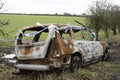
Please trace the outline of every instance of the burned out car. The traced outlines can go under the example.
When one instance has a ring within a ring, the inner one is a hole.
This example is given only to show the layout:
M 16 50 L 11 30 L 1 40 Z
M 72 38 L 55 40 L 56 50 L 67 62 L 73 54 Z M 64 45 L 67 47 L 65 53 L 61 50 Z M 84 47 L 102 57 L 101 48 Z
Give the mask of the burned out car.
M 43 71 L 55 69 L 59 69 L 61 70 L 67 68 L 69 68 L 71 72 L 73 72 L 83 66 L 101 59 L 101 60 L 105 60 L 108 58 L 109 54 L 108 49 L 109 49 L 109 45 L 105 42 L 103 41 L 99 41 L 96 37 L 95 33 L 90 31 L 89 29 L 83 26 L 78 26 L 59 24 L 53 24 L 49 25 L 38 25 L 25 27 L 17 33 L 17 35 L 15 41 L 15 54 L 6 55 L 1 58 L 5 59 L 3 60 L 8 63 L 14 67 L 20 70 L 32 70 Z

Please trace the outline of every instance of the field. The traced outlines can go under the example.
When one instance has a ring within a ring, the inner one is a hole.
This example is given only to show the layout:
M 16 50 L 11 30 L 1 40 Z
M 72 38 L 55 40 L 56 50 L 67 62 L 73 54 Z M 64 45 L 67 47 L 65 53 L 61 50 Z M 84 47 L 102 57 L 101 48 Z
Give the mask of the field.
M 85 18 L 81 17 L 74 17 L 60 16 L 42 16 L 28 15 L 8 15 L 0 14 L 0 20 L 7 21 L 8 19 L 10 24 L 1 28 L 5 31 L 7 31 L 5 32 L 9 34 L 9 36 L 5 36 L 5 37 L 0 36 L 0 40 L 3 41 L 8 40 L 12 42 L 9 42 L 13 44 L 8 44 L 6 41 L 6 44 L 2 44 L 1 42 L 1 45 L 7 45 L 11 46 L 14 45 L 13 39 L 14 41 L 15 37 L 15 36 L 19 29 L 23 28 L 23 27 L 32 25 L 36 25 L 36 22 L 38 22 L 42 24 L 57 23 L 68 24 L 68 23 L 72 25 L 79 25 L 73 21 L 76 20 L 78 20 L 82 22 L 83 23 L 85 22 Z
M 0 80 L 120 80 L 120 45 L 120 39 L 119 35 L 115 36 L 111 36 L 108 41 L 110 42 L 111 46 L 111 50 L 110 59 L 107 61 L 101 61 L 97 63 L 86 66 L 78 71 L 74 73 L 70 73 L 69 70 L 64 71 L 59 74 L 57 74 L 53 72 L 32 72 L 31 74 L 21 75 L 13 75 L 12 72 L 14 72 L 14 69 L 10 67 L 6 66 L 2 64 L 1 57 L 0 60 Z M 0 20 L 4 20 L 5 21 L 9 20 L 10 22 L 10 24 L 0 29 L 2 29 L 8 33 L 10 35 L 4 37 L 0 36 L 0 57 L 5 53 L 14 53 L 14 40 L 15 36 L 18 31 L 18 29 L 20 29 L 26 26 L 33 25 L 37 24 L 36 23 L 36 22 L 40 22 L 41 24 L 54 23 L 61 23 L 66 24 L 68 23 L 72 25 L 79 25 L 73 21 L 76 20 L 77 20 L 83 23 L 87 22 L 86 21 L 84 17 L 76 17 L 58 16 L 44 16 L 26 15 L 6 15 L 0 14 Z M 106 39 L 103 35 L 100 38 L 105 40 Z M 100 34 L 104 34 L 101 30 Z
M 14 15 L 0 14 L 0 20 L 6 21 L 9 20 L 9 25 L 1 27 L 0 28 L 1 29 L 5 31 L 7 33 L 8 33 L 9 36 L 6 36 L 4 37 L 0 35 L 0 42 L 1 40 L 0 46 L 14 46 L 14 40 L 17 33 L 19 29 L 23 29 L 22 28 L 27 26 L 36 25 L 36 22 L 38 22 L 42 24 L 46 24 L 57 23 L 68 24 L 68 23 L 72 25 L 78 25 L 76 26 L 80 25 L 73 21 L 76 20 L 77 20 L 84 24 L 87 22 L 85 17 L 76 17 L 70 16 L 72 17 L 68 16 L 46 16 L 30 15 Z M 110 37 L 108 40 L 107 38 L 106 40 L 105 35 L 103 31 L 101 30 L 99 33 L 100 36 L 99 37 L 100 40 L 111 41 L 111 38 L 113 38 L 112 36 L 113 36 L 111 32 L 109 30 L 110 34 L 109 33 Z M 93 29 L 92 31 L 94 31 Z
M 40 22 L 42 24 L 57 23 L 68 24 L 68 23 L 72 25 L 79 25 L 73 21 L 76 20 L 78 20 L 84 23 L 85 22 L 85 18 L 81 17 L 74 17 L 60 16 L 42 16 L 28 15 L 0 15 L 0 19 L 5 21 L 9 20 L 10 21 L 10 25 L 4 26 L 3 30 L 4 29 L 7 33 L 9 33 L 10 36 L 8 37 L 11 39 L 13 39 L 15 35 L 18 30 L 19 29 L 20 29 L 26 26 L 34 25 L 37 23 L 35 22 Z

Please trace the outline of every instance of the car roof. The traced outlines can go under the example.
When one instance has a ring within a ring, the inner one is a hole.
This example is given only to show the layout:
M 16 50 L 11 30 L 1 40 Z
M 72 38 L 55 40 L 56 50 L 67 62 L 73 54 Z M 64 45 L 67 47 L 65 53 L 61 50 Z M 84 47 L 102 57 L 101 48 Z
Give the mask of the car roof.
M 65 29 L 73 28 L 71 29 L 75 32 L 77 32 L 81 30 L 85 30 L 85 28 L 81 26 L 77 26 L 64 24 L 57 24 L 59 23 L 55 24 L 53 22 L 52 26 L 53 25 L 57 26 L 59 31 L 62 33 L 63 33 L 67 30 Z M 47 29 L 43 31 L 46 32 L 48 32 L 48 26 L 52 25 L 50 24 L 44 24 L 42 25 L 37 25 L 29 26 L 22 28 L 22 30 L 23 32 L 27 30 L 34 31 L 39 31 L 46 28 Z
M 43 24 L 44 25 L 37 25 L 27 26 L 23 28 L 22 27 L 22 31 L 29 30 L 40 30 L 45 28 L 49 28 L 47 27 L 51 25 L 51 24 Z M 58 27 L 62 27 L 67 25 L 65 24 L 52 24 L 53 25 L 57 26 Z

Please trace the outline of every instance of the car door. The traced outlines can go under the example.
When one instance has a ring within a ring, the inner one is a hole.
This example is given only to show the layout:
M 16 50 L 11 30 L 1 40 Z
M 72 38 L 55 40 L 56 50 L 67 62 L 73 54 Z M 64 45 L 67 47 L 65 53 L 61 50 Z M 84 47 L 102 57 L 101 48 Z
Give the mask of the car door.
M 90 41 L 91 48 L 91 52 L 93 55 L 94 59 L 96 59 L 100 58 L 103 54 L 103 49 L 101 43 L 98 41 Z
M 80 33 L 83 34 L 78 36 L 78 33 L 75 33 L 75 35 L 77 39 L 76 38 L 75 43 L 80 50 L 81 48 L 84 52 L 83 56 L 84 55 L 85 62 L 86 61 L 90 61 L 96 59 L 98 59 L 101 55 L 102 57 L 102 51 L 103 53 L 102 47 L 99 41 L 95 41 L 91 33 L 85 30 L 82 31 L 81 29 Z
M 92 60 L 93 56 L 93 54 L 91 50 L 91 46 L 89 41 L 83 41 L 79 40 L 74 42 L 78 43 L 77 44 L 77 46 L 78 48 L 83 50 L 84 54 L 83 53 L 84 59 L 86 62 L 87 62 L 91 60 Z
M 74 34 L 75 35 L 75 39 L 74 43 L 77 48 L 81 51 L 82 50 L 84 52 L 82 52 L 85 62 L 87 62 L 91 60 L 92 60 L 93 56 L 91 43 L 87 38 L 84 33 L 83 31 L 80 31 Z
M 88 32 L 90 31 L 85 30 L 83 31 L 86 44 L 86 48 L 88 49 L 88 58 L 91 58 L 91 60 L 97 59 L 103 55 L 103 50 L 102 46 L 99 41 L 97 41 L 95 40 L 93 35 L 91 34 L 93 33 Z

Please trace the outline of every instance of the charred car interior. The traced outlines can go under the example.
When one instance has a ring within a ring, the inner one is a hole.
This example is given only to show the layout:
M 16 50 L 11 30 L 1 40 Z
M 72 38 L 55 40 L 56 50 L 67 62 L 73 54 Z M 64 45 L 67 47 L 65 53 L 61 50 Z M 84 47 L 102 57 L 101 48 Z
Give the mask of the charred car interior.
M 77 26 L 66 24 L 68 25 L 60 24 L 50 24 L 52 25 L 46 24 L 48 25 L 41 25 L 29 26 L 22 28 L 24 29 L 19 30 L 16 36 L 15 41 L 15 54 L 6 55 L 2 57 L 6 64 L 10 65 L 20 70 L 30 70 L 43 71 L 55 69 L 59 69 L 61 70 L 67 68 L 69 68 L 71 72 L 73 72 L 77 70 L 81 67 L 90 63 L 92 63 L 98 60 L 107 60 L 109 56 L 109 46 L 106 42 L 102 41 L 99 41 L 96 37 L 95 33 L 91 31 L 87 27 L 83 26 Z

